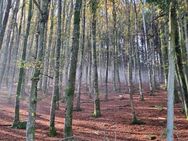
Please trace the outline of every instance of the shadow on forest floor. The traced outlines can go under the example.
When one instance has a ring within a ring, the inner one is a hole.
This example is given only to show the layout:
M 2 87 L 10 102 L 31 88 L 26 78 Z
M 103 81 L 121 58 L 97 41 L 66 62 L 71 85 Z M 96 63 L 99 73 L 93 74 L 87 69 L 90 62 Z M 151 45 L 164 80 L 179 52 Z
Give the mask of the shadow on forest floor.
M 135 94 L 134 99 L 136 113 L 139 119 L 145 123 L 141 125 L 131 125 L 131 110 L 129 102 L 129 94 L 119 93 L 114 94 L 115 92 L 109 95 L 109 101 L 103 101 L 104 95 L 101 95 L 101 110 L 102 115 L 100 118 L 96 118 L 92 117 L 93 103 L 86 92 L 85 90 L 81 96 L 81 105 L 82 111 L 78 112 L 74 112 L 73 117 L 73 127 L 75 140 L 80 141 L 103 141 L 107 140 L 114 141 L 143 141 L 154 140 L 158 141 L 165 140 L 166 116 L 166 92 L 162 90 L 155 92 L 155 96 L 149 96 L 147 92 L 145 95 L 145 101 L 139 101 L 139 95 Z M 64 103 L 60 102 L 60 109 L 56 113 L 56 119 L 57 137 L 49 137 L 48 132 L 51 95 L 45 96 L 39 93 L 41 98 L 38 103 L 37 107 L 36 134 L 36 140 L 41 141 L 57 141 L 63 139 L 64 115 Z M 10 101 L 6 95 L 5 90 L 0 97 L 0 140 L 4 140 L 9 141 L 18 140 L 20 141 L 25 140 L 25 130 L 12 129 L 10 125 L 12 124 L 14 113 L 14 102 L 15 100 L 13 96 Z M 175 104 L 175 140 L 179 141 L 183 141 L 188 140 L 188 124 L 181 112 L 180 108 L 181 104 Z M 21 117 L 22 121 L 27 120 L 27 109 L 28 105 L 27 98 L 23 98 L 21 105 Z

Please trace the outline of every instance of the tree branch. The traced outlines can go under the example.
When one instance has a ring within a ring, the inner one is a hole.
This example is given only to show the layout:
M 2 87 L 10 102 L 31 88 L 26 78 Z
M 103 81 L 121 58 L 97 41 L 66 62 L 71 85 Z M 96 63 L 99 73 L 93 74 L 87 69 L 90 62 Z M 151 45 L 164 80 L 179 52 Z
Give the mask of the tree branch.
M 46 74 L 40 73 L 41 75 L 51 78 L 49 79 L 53 79 L 53 77 Z

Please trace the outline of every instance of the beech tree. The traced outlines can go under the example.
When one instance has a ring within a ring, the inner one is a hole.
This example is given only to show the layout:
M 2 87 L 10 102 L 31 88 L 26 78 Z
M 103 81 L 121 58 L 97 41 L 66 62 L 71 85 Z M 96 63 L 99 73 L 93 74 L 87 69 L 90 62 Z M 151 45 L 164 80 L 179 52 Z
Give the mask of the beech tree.
M 59 89 L 60 91 L 59 86 L 60 86 L 59 82 L 60 78 L 59 80 L 60 60 L 61 43 L 61 16 L 62 8 L 62 4 L 61 0 L 58 0 L 58 19 L 57 34 L 58 32 L 57 37 L 56 52 L 56 56 L 55 73 L 55 77 L 54 90 L 51 103 L 50 116 L 50 135 L 53 136 L 56 134 L 55 123 L 55 112 L 59 105 L 58 102 L 59 104 L 59 98 L 60 94 Z
M 78 81 L 78 89 L 77 98 L 76 107 L 76 111 L 80 111 L 81 110 L 80 103 L 81 88 L 82 84 L 83 67 L 84 56 L 85 42 L 85 36 L 86 20 L 86 2 L 85 0 L 83 1 L 83 5 L 82 20 L 83 18 L 82 23 L 82 38 L 80 50 L 81 53 L 80 58 L 79 70 Z
M 174 137 L 173 137 L 174 119 L 174 89 L 175 73 L 175 69 L 174 54 L 175 48 L 177 45 L 177 33 L 176 35 L 177 31 L 176 10 L 176 3 L 174 0 L 170 3 L 169 14 L 169 35 L 170 33 L 169 40 L 169 45 L 168 49 L 169 55 L 168 53 L 169 59 L 169 64 L 168 81 L 168 102 L 167 125 L 167 141 L 173 141 Z
M 89 3 L 91 4 L 92 22 L 92 50 L 92 73 L 93 89 L 93 94 L 95 98 L 94 99 L 94 110 L 93 114 L 95 117 L 99 117 L 101 116 L 100 103 L 99 94 L 98 83 L 98 79 L 97 64 L 96 43 L 96 30 L 97 14 L 96 16 L 97 12 L 98 0 L 93 0 Z
M 0 50 L 2 47 L 3 41 L 6 28 L 8 20 L 11 7 L 12 0 L 8 0 L 7 3 L 5 14 L 3 20 L 2 19 L 1 17 L 1 21 L 2 20 L 2 25 L 0 24 L 1 25 L 0 34 Z M 4 3 L 1 3 L 1 7 L 2 7 Z M 3 17 L 4 16 L 0 16 L 2 17 Z
M 22 57 L 20 69 L 19 74 L 19 79 L 17 88 L 16 97 L 15 111 L 15 115 L 13 125 L 14 128 L 19 128 L 20 121 L 19 117 L 20 103 L 20 99 L 21 93 L 22 83 L 25 76 L 25 65 L 26 57 L 27 43 L 30 30 L 31 21 L 32 17 L 32 0 L 30 0 L 29 3 L 28 17 L 27 22 L 26 33 L 23 44 L 23 48 Z M 18 6 L 19 4 L 19 0 L 17 4 Z
M 70 141 L 68 140 L 73 140 L 72 121 L 73 103 L 73 99 L 75 88 L 76 69 L 77 65 L 77 60 L 79 48 L 80 27 L 80 19 L 82 4 L 82 0 L 76 0 L 74 11 L 74 24 L 72 36 L 72 46 L 70 60 L 70 65 L 69 69 L 68 80 L 65 87 L 65 103 L 66 108 L 65 115 L 64 132 L 64 136 L 65 140 Z
M 50 0 L 42 0 L 39 6 L 37 2 L 38 9 L 40 12 L 39 30 L 40 36 L 39 41 L 37 45 L 38 45 L 36 62 L 33 75 L 32 78 L 31 90 L 29 98 L 29 111 L 28 109 L 29 114 L 27 123 L 26 132 L 26 139 L 27 141 L 31 141 L 35 140 L 35 123 L 36 115 L 37 97 L 37 85 L 39 81 L 41 73 L 42 64 L 44 48 L 44 36 L 47 21 L 48 17 L 48 6 L 50 2 Z M 29 0 L 31 1 L 33 0 Z

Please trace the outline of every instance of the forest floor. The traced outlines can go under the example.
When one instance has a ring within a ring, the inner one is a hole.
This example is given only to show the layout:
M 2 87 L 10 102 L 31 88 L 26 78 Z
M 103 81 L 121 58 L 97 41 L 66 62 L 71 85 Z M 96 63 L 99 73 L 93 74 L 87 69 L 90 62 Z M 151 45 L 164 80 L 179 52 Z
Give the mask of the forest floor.
M 110 92 L 109 99 L 108 101 L 104 101 L 104 95 L 101 94 L 101 109 L 102 115 L 100 118 L 96 118 L 92 117 L 93 105 L 93 101 L 89 97 L 86 91 L 82 93 L 81 98 L 81 105 L 82 111 L 78 112 L 74 112 L 73 117 L 73 127 L 74 137 L 76 141 L 147 141 L 151 140 L 160 141 L 165 140 L 166 132 L 166 117 L 167 109 L 166 105 L 167 101 L 166 96 L 166 92 L 163 90 L 156 91 L 154 96 L 149 96 L 148 92 L 144 92 L 145 101 L 140 101 L 138 93 L 134 93 L 134 101 L 135 105 L 136 113 L 139 119 L 144 122 L 142 125 L 131 125 L 131 111 L 129 101 L 129 95 L 125 91 L 120 93 Z M 39 93 L 39 99 L 37 108 L 36 131 L 36 141 L 56 141 L 63 140 L 64 116 L 64 103 L 60 102 L 60 109 L 56 113 L 56 119 L 57 137 L 48 137 L 49 127 L 50 104 L 51 96 L 49 95 L 47 96 Z M 13 120 L 14 110 L 14 104 L 15 98 L 8 99 L 6 95 L 6 91 L 2 91 L 0 97 L 0 140 L 5 141 L 20 141 L 25 140 L 25 130 L 21 129 L 12 129 L 11 126 Z M 175 104 L 175 141 L 188 141 L 188 121 L 186 121 L 184 116 L 181 111 L 181 104 Z M 22 98 L 21 109 L 21 119 L 25 122 L 27 119 L 27 112 L 28 102 L 27 98 Z

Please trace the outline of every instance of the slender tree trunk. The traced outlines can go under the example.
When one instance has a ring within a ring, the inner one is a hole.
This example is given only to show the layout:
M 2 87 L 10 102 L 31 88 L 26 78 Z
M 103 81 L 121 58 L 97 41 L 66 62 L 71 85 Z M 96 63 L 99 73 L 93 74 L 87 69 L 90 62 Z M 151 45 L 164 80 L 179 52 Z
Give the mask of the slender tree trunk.
M 168 48 L 166 42 L 166 25 L 165 25 L 163 30 L 161 27 L 160 32 L 161 47 L 162 58 L 163 64 L 162 62 L 163 66 L 163 71 L 164 75 L 162 76 L 164 76 L 165 84 L 165 89 L 167 86 L 168 72 L 168 54 L 167 56 L 168 52 Z M 163 24 L 162 22 L 161 25 Z
M 3 42 L 3 40 L 6 28 L 9 17 L 10 10 L 11 8 L 11 4 L 12 0 L 7 0 L 7 5 L 4 17 L 2 25 L 2 29 L 0 31 L 0 50 L 1 50 Z
M 91 40 L 91 27 L 89 30 L 88 36 L 88 40 L 87 38 L 88 42 L 88 61 L 89 59 L 88 64 L 88 69 L 89 69 L 88 73 L 88 77 L 89 85 L 88 84 L 89 92 L 89 97 L 92 98 L 93 91 L 92 86 L 92 52 L 91 47 L 92 49 Z M 90 25 L 91 21 L 90 23 L 89 21 L 89 27 Z
M 64 72 L 65 70 L 64 74 L 66 74 L 65 77 L 64 83 L 67 83 L 68 77 L 69 72 L 68 72 L 70 65 L 70 53 L 71 55 L 70 51 L 71 53 L 70 46 L 70 42 L 71 28 L 71 24 L 73 15 L 73 11 L 74 5 L 73 7 L 74 3 L 73 5 L 73 0 L 71 0 L 70 9 L 69 15 L 67 17 L 66 23 L 65 34 L 67 34 L 67 36 L 65 46 L 66 47 L 65 50 L 66 53 L 64 54 L 66 55 L 65 58 L 65 67 Z
M 3 6 L 4 0 L 1 0 L 0 3 L 0 33 L 2 29 L 3 13 L 4 11 Z
M 55 114 L 56 110 L 59 106 L 59 100 L 58 102 L 59 98 L 59 94 L 60 96 L 59 89 L 59 75 L 60 59 L 61 43 L 61 19 L 62 5 L 62 1 L 60 0 L 58 0 L 58 19 L 57 34 L 57 38 L 56 55 L 55 72 L 55 78 L 54 87 L 54 91 L 52 97 L 50 113 L 50 136 L 54 136 L 56 135 L 55 122 Z
M 50 19 L 51 17 L 50 27 L 50 31 L 48 43 L 48 48 L 45 54 L 45 58 L 44 69 L 44 74 L 48 76 L 44 76 L 43 81 L 43 90 L 45 94 L 46 94 L 46 93 L 48 90 L 48 83 L 49 77 L 48 79 L 49 69 L 49 63 L 50 59 L 49 56 L 51 52 L 52 44 L 53 33 L 54 23 L 54 6 L 52 3 L 51 8 L 51 12 Z
M 6 80 L 5 81 L 7 82 L 5 82 L 8 89 L 8 93 L 9 99 L 11 95 L 9 95 L 13 92 L 10 92 L 9 86 L 11 81 L 12 81 L 11 75 L 12 75 L 11 71 L 12 67 L 12 63 L 13 49 L 14 42 L 16 37 L 15 38 L 16 31 L 14 27 L 12 34 L 9 46 L 11 46 L 9 48 L 9 52 L 7 60 L 8 61 L 5 75 L 6 75 Z
M 136 123 L 137 121 L 137 119 L 134 105 L 133 98 L 133 86 L 132 77 L 133 59 L 132 61 L 133 57 L 132 42 L 133 41 L 131 33 L 131 21 L 132 17 L 131 16 L 132 12 L 131 14 L 132 10 L 131 5 L 132 1 L 129 5 L 129 18 L 128 33 L 129 40 L 128 49 L 128 85 L 130 98 L 130 102 L 132 115 L 132 123 Z
M 29 35 L 31 22 L 32 16 L 32 0 L 30 0 L 29 3 L 28 17 L 27 21 L 26 34 L 24 38 L 23 46 L 22 57 L 21 64 L 19 72 L 19 78 L 17 87 L 16 96 L 15 112 L 14 122 L 13 123 L 13 127 L 17 128 L 17 126 L 19 126 L 20 119 L 19 118 L 20 101 L 20 97 L 21 93 L 22 83 L 25 76 L 25 62 L 26 58 L 27 44 L 28 39 Z
M 13 50 L 13 54 L 12 61 L 13 59 L 12 64 L 13 64 L 12 67 L 12 71 L 14 71 L 10 74 L 12 74 L 12 79 L 9 80 L 11 81 L 10 84 L 9 89 L 13 89 L 13 85 L 15 78 L 16 70 L 17 70 L 16 66 L 16 62 L 18 57 L 18 54 L 19 46 L 21 46 L 20 44 L 20 40 L 22 29 L 22 22 L 24 10 L 25 4 L 25 0 L 23 0 L 23 3 L 21 11 L 21 15 L 20 19 L 19 23 L 20 21 L 19 28 L 17 24 L 16 26 L 16 31 L 17 35 L 15 39 L 16 40 L 14 44 L 15 44 Z
M 113 87 L 114 91 L 120 91 L 120 86 L 119 74 L 118 70 L 119 72 L 118 66 L 119 68 L 118 61 L 118 56 L 117 41 L 117 20 L 116 5 L 115 0 L 112 0 L 113 8 L 112 12 L 113 18 L 113 37 L 112 41 L 113 45 L 113 54 L 114 52 L 113 57 Z M 119 86 L 117 86 L 117 82 L 118 84 Z
M 94 0 L 92 0 L 91 3 L 92 19 L 92 73 L 93 89 L 93 94 L 95 98 L 94 99 L 94 111 L 93 116 L 95 117 L 99 117 L 101 116 L 100 105 L 99 93 L 98 84 L 98 79 L 97 62 L 96 45 L 96 30 L 97 12 L 98 1 Z
M 142 100 L 144 100 L 143 89 L 142 82 L 141 67 L 140 60 L 139 45 L 139 41 L 138 36 L 137 34 L 136 37 L 136 54 L 138 69 L 137 73 L 138 73 L 139 88 L 140 100 L 144 101 Z M 138 35 L 138 21 L 137 9 L 135 0 L 134 0 L 134 4 L 135 18 L 135 31 Z
M 84 0 L 83 3 L 83 9 L 82 20 L 83 18 L 82 23 L 82 42 L 80 50 L 81 50 L 81 59 L 79 67 L 79 71 L 78 71 L 79 73 L 78 78 L 79 76 L 78 81 L 78 90 L 77 97 L 76 106 L 76 110 L 79 111 L 81 110 L 80 103 L 81 88 L 82 84 L 83 67 L 84 56 L 85 42 L 85 28 L 86 16 L 85 18 L 86 14 L 85 16 L 86 12 L 86 0 Z
M 47 23 L 45 27 L 44 40 L 44 47 L 43 56 L 44 56 L 42 61 L 40 62 L 42 62 L 42 66 L 44 66 L 45 62 L 44 61 L 45 57 L 44 59 L 46 53 L 47 39 L 47 37 L 48 25 Z M 39 90 L 42 90 L 43 86 L 42 87 L 43 82 L 42 84 L 43 80 L 44 77 L 43 76 L 47 74 L 44 74 L 44 67 L 42 67 L 41 71 L 42 75 L 40 75 L 40 78 L 38 86 Z M 47 16 L 47 20 L 48 22 L 48 18 Z
M 107 45 L 106 52 L 106 70 L 105 74 L 106 72 L 105 87 L 105 100 L 108 100 L 108 79 L 109 75 L 108 77 L 109 67 L 109 29 L 108 14 L 108 7 L 107 3 L 108 5 L 108 0 L 105 0 L 105 14 L 106 28 L 106 47 Z
M 34 141 L 35 139 L 35 123 L 36 115 L 37 97 L 37 87 L 40 77 L 42 65 L 44 49 L 44 45 L 45 29 L 48 18 L 48 6 L 50 2 L 50 0 L 42 0 L 41 3 L 39 27 L 39 32 L 40 36 L 39 41 L 38 50 L 36 62 L 32 79 L 31 90 L 29 98 L 29 112 L 27 124 L 26 133 L 26 141 Z
M 167 141 L 173 141 L 174 139 L 173 133 L 174 123 L 174 87 L 175 75 L 175 71 L 174 52 L 176 44 L 176 33 L 177 27 L 175 26 L 176 24 L 176 11 L 175 4 L 174 0 L 170 3 L 169 18 L 169 43 L 168 52 L 169 50 L 168 57 L 169 63 L 168 80 L 168 102 L 167 107 L 168 105 L 167 112 Z
M 65 141 L 70 141 L 75 140 L 71 137 L 73 136 L 72 127 L 72 119 L 73 105 L 73 101 L 75 86 L 76 73 L 77 63 L 77 59 L 79 48 L 79 44 L 80 26 L 80 16 L 82 4 L 82 0 L 76 0 L 74 12 L 74 20 L 72 44 L 71 60 L 70 65 L 68 77 L 68 81 L 65 88 L 65 95 L 66 107 L 65 116 L 64 131 L 64 135 Z
M 62 59 L 60 61 L 60 83 L 59 81 L 60 85 L 59 89 L 60 93 L 60 96 L 63 101 L 64 101 L 65 98 L 63 90 L 63 82 L 64 76 L 63 71 L 64 71 L 63 69 L 65 65 L 65 58 L 64 60 L 65 56 L 65 51 L 64 47 L 65 49 L 65 43 L 64 45 L 65 41 L 65 35 L 66 37 L 65 28 L 65 24 L 66 12 L 66 8 L 67 0 L 64 0 L 63 4 L 63 8 L 62 12 L 63 10 L 62 23 L 62 34 L 61 49 L 62 47 L 61 55 L 60 55 Z
M 148 41 L 147 32 L 146 23 L 145 19 L 144 8 L 142 8 L 142 18 L 143 22 L 144 36 L 145 50 L 146 57 L 147 61 L 149 61 L 147 64 L 148 74 L 149 81 L 150 95 L 153 95 L 152 78 L 151 76 L 152 74 L 151 75 L 152 72 L 151 67 L 151 63 L 149 60 L 148 53 L 148 48 L 149 50 L 148 45 Z M 143 0 L 145 6 L 146 1 L 147 0 Z
M 188 107 L 187 108 L 188 104 L 188 82 L 186 72 L 187 74 L 187 65 L 184 66 L 182 62 L 183 62 L 182 53 L 181 49 L 182 49 L 185 47 L 181 45 L 181 36 L 178 36 L 178 25 L 177 21 L 174 26 L 177 30 L 176 29 L 175 34 L 177 34 L 175 37 L 176 41 L 175 39 L 176 43 L 175 50 L 176 54 L 177 64 L 176 71 L 179 73 L 177 73 L 180 80 L 181 88 L 182 86 L 183 93 L 185 100 L 186 107 L 184 107 L 186 118 L 188 118 L 188 114 L 186 110 Z M 180 40 L 180 44 L 179 42 Z M 176 17 L 175 18 L 176 20 Z
M 185 36 L 185 43 L 186 47 L 187 57 L 188 59 L 188 13 L 185 14 L 184 20 L 184 24 Z M 188 0 L 184 0 L 184 1 L 186 8 L 186 12 L 188 11 Z
M 3 80 L 6 72 L 5 71 L 7 68 L 8 60 L 7 62 L 8 58 L 8 55 L 11 53 L 9 52 L 12 48 L 12 46 L 10 46 L 12 32 L 13 32 L 17 17 L 18 10 L 19 6 L 19 2 L 21 2 L 19 0 L 17 1 L 16 2 L 14 9 L 13 8 L 12 13 L 9 19 L 8 27 L 9 31 L 8 29 L 5 38 L 6 36 L 5 48 L 6 46 L 4 53 L 3 52 L 3 57 L 2 66 L 3 66 L 0 71 L 0 87 L 2 86 Z M 12 38 L 14 38 L 13 36 Z
M 177 62 L 178 67 L 175 68 L 178 70 L 178 73 L 177 73 L 179 77 L 180 83 L 180 85 L 182 89 L 182 101 L 184 101 L 184 102 L 183 106 L 184 105 L 183 109 L 184 107 L 184 112 L 187 119 L 188 119 L 188 110 L 187 112 L 188 106 L 187 107 L 188 103 L 188 91 L 187 93 L 188 89 L 188 64 L 182 62 L 186 62 L 187 60 L 186 48 L 185 41 L 184 43 L 186 36 L 184 39 L 183 25 L 184 24 L 180 22 L 182 21 L 178 21 L 179 35 L 179 46 L 176 46 L 176 50 Z

